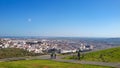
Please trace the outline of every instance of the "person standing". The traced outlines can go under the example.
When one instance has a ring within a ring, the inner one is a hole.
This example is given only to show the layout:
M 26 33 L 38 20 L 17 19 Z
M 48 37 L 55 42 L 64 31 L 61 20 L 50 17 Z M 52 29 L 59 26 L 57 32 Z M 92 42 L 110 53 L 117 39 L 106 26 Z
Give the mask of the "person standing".
M 54 59 L 56 59 L 56 52 L 54 55 Z
M 77 54 L 78 60 L 82 59 L 80 58 L 81 56 L 80 52 L 82 51 L 79 49 Z
M 78 60 L 80 60 L 80 54 L 79 50 L 77 54 Z
M 51 55 L 51 59 L 53 59 L 53 53 L 51 53 L 50 57 Z

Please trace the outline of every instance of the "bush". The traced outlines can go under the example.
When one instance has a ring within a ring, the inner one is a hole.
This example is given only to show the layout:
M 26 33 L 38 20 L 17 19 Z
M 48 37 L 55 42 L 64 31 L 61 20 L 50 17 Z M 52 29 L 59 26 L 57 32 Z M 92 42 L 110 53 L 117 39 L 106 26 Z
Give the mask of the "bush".
M 36 54 L 32 52 L 27 51 L 27 50 L 15 48 L 3 48 L 5 49 L 0 49 L 0 59 L 5 58 L 17 57 L 30 56 L 35 56 Z

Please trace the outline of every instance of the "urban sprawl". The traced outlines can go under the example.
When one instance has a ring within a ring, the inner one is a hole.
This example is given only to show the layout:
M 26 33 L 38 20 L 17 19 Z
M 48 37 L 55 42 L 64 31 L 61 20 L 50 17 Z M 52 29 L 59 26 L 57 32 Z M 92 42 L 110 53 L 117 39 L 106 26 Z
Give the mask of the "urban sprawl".
M 44 53 L 42 54 L 47 53 L 48 53 L 52 50 L 50 49 L 56 49 L 57 53 L 68 53 L 75 52 L 79 49 L 82 51 L 89 51 L 102 48 L 108 47 L 112 47 L 113 46 L 106 43 L 100 42 L 98 43 L 97 41 L 97 45 L 95 42 L 91 42 L 80 40 L 75 40 L 59 39 L 19 39 L 15 38 L 17 39 L 5 38 L 1 38 L 0 41 L 0 49 L 5 48 L 17 48 L 24 49 L 30 52 L 39 53 Z M 102 46 L 99 45 L 104 45 L 104 47 Z

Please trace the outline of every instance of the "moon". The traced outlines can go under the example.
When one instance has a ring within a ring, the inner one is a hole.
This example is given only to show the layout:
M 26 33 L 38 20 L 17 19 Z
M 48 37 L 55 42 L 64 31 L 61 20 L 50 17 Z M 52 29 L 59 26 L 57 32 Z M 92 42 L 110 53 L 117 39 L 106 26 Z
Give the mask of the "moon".
M 29 17 L 28 22 L 31 22 L 31 18 L 30 19 Z

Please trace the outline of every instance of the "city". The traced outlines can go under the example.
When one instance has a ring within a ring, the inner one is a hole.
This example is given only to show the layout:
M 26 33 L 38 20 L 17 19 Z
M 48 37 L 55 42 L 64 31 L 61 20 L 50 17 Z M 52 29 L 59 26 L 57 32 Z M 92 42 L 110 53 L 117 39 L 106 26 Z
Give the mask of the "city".
M 86 44 L 88 43 L 84 43 L 80 42 L 78 43 L 74 41 L 68 40 L 54 40 L 40 39 L 16 39 L 4 38 L 0 40 L 1 41 L 0 44 L 0 48 L 18 48 L 27 50 L 31 52 L 40 53 L 46 52 L 49 53 L 48 51 L 50 51 L 50 49 L 54 49 L 55 48 L 58 52 L 59 53 L 63 53 L 76 52 L 78 48 L 82 49 L 83 50 L 92 50 L 93 48 L 93 46 L 91 45 Z
M 97 50 L 110 48 L 115 47 L 115 44 L 109 44 L 112 42 L 107 43 L 109 42 L 105 42 L 98 40 L 100 41 L 96 40 L 92 40 L 94 39 L 89 40 L 85 39 L 87 40 L 83 39 L 68 39 L 70 38 L 62 39 L 58 39 L 60 38 L 53 39 L 49 38 L 47 39 L 41 38 L 35 39 L 37 38 L 25 38 L 27 39 L 22 38 L 24 39 L 20 38 L 22 39 L 16 38 L 1 38 L 0 41 L 0 48 L 17 48 L 24 49 L 30 52 L 38 53 L 42 53 L 42 54 L 46 53 L 50 53 L 51 48 L 52 49 L 56 49 L 57 51 L 55 52 L 60 53 L 73 53 L 77 51 L 79 49 L 82 51 L 88 51 Z

